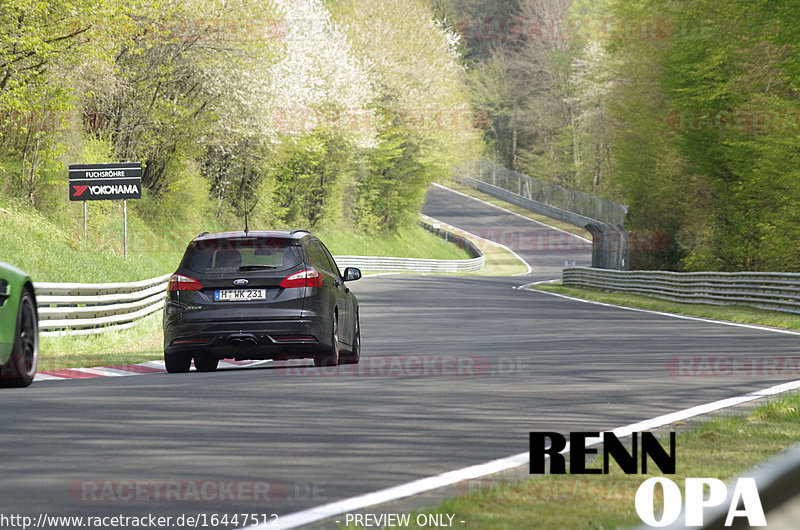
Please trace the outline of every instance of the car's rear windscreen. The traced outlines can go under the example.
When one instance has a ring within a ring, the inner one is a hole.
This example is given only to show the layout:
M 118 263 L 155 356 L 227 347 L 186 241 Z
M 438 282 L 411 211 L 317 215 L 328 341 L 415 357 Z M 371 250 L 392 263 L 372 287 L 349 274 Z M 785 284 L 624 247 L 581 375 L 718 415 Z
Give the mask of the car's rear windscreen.
M 303 261 L 300 247 L 292 244 L 292 240 L 276 237 L 250 237 L 246 238 L 214 239 L 195 241 L 190 244 L 184 256 L 182 266 L 193 271 L 206 274 L 251 271 L 280 271 L 294 268 Z

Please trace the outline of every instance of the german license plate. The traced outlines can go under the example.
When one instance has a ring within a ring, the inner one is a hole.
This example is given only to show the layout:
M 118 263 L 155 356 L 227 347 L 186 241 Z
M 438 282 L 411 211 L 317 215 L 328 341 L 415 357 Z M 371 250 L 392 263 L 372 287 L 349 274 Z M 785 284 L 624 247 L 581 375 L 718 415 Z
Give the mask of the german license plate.
M 214 300 L 222 302 L 249 301 L 258 300 L 266 300 L 266 289 L 240 289 L 238 290 L 216 290 Z

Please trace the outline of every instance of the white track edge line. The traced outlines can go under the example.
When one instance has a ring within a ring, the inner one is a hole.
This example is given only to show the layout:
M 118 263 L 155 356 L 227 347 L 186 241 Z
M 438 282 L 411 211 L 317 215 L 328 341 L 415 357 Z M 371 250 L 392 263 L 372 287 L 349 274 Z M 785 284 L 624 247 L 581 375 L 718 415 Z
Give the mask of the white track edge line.
M 542 293 L 574 301 L 590 304 L 658 315 L 681 319 L 745 328 L 784 334 L 800 336 L 800 331 L 796 331 L 750 324 L 705 318 L 701 317 L 645 309 L 625 306 L 579 298 L 559 293 L 541 290 L 534 290 L 526 289 L 528 286 L 547 282 L 535 282 L 516 287 L 517 290 L 529 291 L 535 293 Z
M 529 463 L 530 453 L 520 453 L 511 456 L 417 480 L 403 484 L 282 516 L 276 524 L 248 526 L 241 530 L 264 530 L 268 528 L 295 528 L 373 506 L 405 498 L 464 481 L 502 472 Z M 617 428 L 609 431 L 620 437 L 628 436 L 632 433 L 660 427 L 748 402 L 800 388 L 800 379 L 763 389 L 666 414 Z M 601 437 L 586 444 L 595 445 L 601 442 Z M 568 446 L 562 453 L 568 452 Z
M 484 200 L 437 183 L 432 183 L 433 185 L 463 196 L 480 202 L 490 206 L 504 211 L 508 213 L 539 225 L 544 226 L 569 235 L 589 243 L 593 243 L 591 240 L 565 230 L 525 216 Z

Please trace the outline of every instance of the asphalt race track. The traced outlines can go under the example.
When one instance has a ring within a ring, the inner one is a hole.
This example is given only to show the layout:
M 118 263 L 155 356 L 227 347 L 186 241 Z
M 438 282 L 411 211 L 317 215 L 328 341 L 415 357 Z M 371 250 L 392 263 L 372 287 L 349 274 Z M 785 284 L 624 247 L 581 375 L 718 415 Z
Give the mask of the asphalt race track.
M 554 278 L 565 261 L 590 262 L 588 245 L 564 244 L 565 235 L 439 188 L 431 190 L 423 213 L 512 247 L 535 268 L 531 276 L 511 278 L 424 276 L 390 276 L 367 278 L 351 285 L 362 303 L 363 364 L 343 370 L 275 366 L 218 372 L 38 382 L 26 390 L 0 390 L 3 459 L 0 471 L 0 514 L 108 516 L 259 513 L 281 515 L 447 471 L 526 451 L 529 430 L 605 430 L 681 409 L 779 384 L 785 380 L 760 376 L 677 377 L 669 368 L 677 355 L 795 355 L 798 338 L 767 331 L 685 320 L 582 303 L 512 288 L 536 280 Z M 178 484 L 180 500 L 158 500 L 153 484 Z M 235 489 L 219 492 L 206 490 L 202 503 L 188 490 L 221 482 Z M 252 501 L 251 483 L 271 482 L 268 500 Z M 112 491 L 127 493 L 138 480 L 143 493 L 114 498 Z
M 502 210 L 463 195 L 436 186 L 429 189 L 423 209 L 423 213 L 487 239 L 506 245 L 526 260 L 533 269 L 529 281 L 560 278 L 562 269 L 568 261 L 578 266 L 591 266 L 591 243 L 575 236 L 520 216 L 507 213 Z M 514 281 L 514 285 L 525 283 Z

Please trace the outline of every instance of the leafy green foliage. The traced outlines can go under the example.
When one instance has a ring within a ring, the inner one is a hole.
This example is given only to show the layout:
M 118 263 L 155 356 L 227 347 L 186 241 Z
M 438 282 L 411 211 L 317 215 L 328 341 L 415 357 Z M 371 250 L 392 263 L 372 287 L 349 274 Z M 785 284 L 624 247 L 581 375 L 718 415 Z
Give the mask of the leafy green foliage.
M 163 2 L 159 0 L 128 2 L 120 0 L 9 0 L 0 5 L 0 192 L 41 210 L 52 222 L 72 229 L 80 217 L 81 206 L 66 201 L 66 164 L 137 160 L 143 163 L 144 198 L 130 205 L 133 220 L 146 219 L 150 227 L 183 234 L 211 228 L 241 228 L 245 215 L 255 227 L 304 226 L 370 232 L 400 231 L 413 222 L 428 183 L 444 177 L 478 145 L 462 118 L 454 127 L 437 122 L 417 128 L 418 114 L 453 111 L 469 116 L 456 38 L 421 0 L 361 3 L 312 0 L 263 2 L 258 0 Z M 115 226 L 119 205 L 95 203 L 90 206 L 89 229 Z M 354 124 L 334 116 L 356 116 L 364 122 Z
M 626 80 L 616 88 L 617 104 L 612 111 L 618 123 L 615 159 L 618 180 L 632 199 L 630 223 L 634 228 L 660 226 L 671 234 L 675 251 L 671 256 L 650 256 L 648 266 L 695 270 L 800 270 L 795 242 L 800 233 L 797 213 L 800 200 L 797 159 L 799 143 L 797 132 L 796 53 L 787 36 L 796 32 L 796 19 L 785 9 L 728 1 L 673 2 L 633 2 L 618 0 L 612 8 L 619 17 L 652 16 L 668 20 L 674 30 L 668 39 L 614 42 L 613 50 Z
M 425 190 L 432 181 L 447 179 L 455 166 L 480 152 L 477 133 L 473 127 L 473 114 L 468 104 L 463 68 L 457 50 L 458 38 L 448 26 L 434 20 L 433 12 L 421 0 L 340 0 L 331 4 L 334 18 L 346 28 L 354 49 L 370 67 L 377 94 L 372 106 L 377 123 L 373 146 L 364 152 L 364 161 L 357 167 L 354 206 L 357 227 L 368 232 L 397 231 L 409 225 L 421 206 Z
M 290 226 L 302 226 L 315 227 L 321 224 L 338 226 L 342 220 L 342 201 L 343 189 L 351 179 L 353 148 L 343 136 L 334 133 L 316 132 L 293 139 L 289 139 L 282 144 L 276 153 L 270 174 L 275 184 L 272 199 L 277 205 L 277 216 Z
M 411 138 L 404 134 L 394 131 L 381 133 L 379 146 L 369 154 L 367 165 L 367 172 L 358 183 L 356 209 L 358 224 L 373 233 L 383 228 L 395 231 L 410 224 L 415 211 L 419 211 L 424 195 L 431 178 L 426 168 L 419 159 L 419 145 Z
M 799 60 L 800 24 L 796 15 L 798 1 L 740 2 L 733 0 L 526 0 L 479 5 L 469 0 L 430 0 L 438 14 L 467 22 L 463 47 L 469 66 L 468 91 L 472 105 L 486 115 L 483 130 L 487 158 L 537 178 L 629 204 L 628 229 L 667 235 L 668 245 L 634 250 L 631 267 L 683 270 L 800 270 L 800 250 L 794 242 L 800 237 L 800 178 L 797 161 L 800 144 Z

